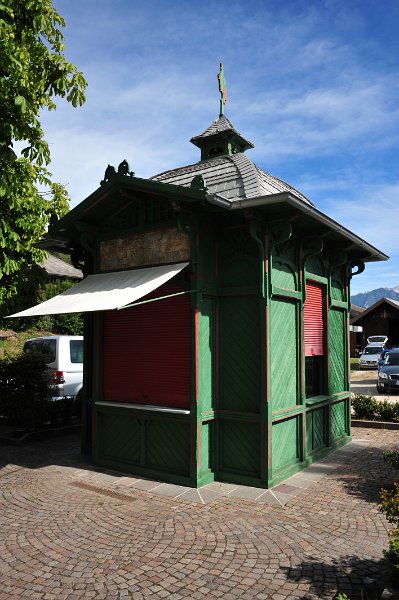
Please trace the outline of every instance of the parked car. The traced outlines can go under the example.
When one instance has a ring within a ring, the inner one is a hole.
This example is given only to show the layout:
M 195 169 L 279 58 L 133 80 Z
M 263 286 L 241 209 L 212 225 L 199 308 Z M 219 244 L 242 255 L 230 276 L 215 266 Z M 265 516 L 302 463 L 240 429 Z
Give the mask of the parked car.
M 380 368 L 378 373 L 377 388 L 378 392 L 391 391 L 399 391 L 399 348 L 390 349 L 390 352 L 385 355 L 384 364 Z
M 27 339 L 22 350 L 27 351 L 40 352 L 48 356 L 48 363 L 53 391 L 52 401 L 61 400 L 67 397 L 76 397 L 82 389 L 83 383 L 83 336 L 48 336 L 44 337 Z
M 359 359 L 359 368 L 362 369 L 374 368 L 377 369 L 378 367 L 378 363 L 380 355 L 383 349 L 383 345 L 380 343 L 372 343 L 367 345 L 363 351 Z
M 389 338 L 385 335 L 372 335 L 374 336 L 369 336 L 367 339 L 367 344 L 379 343 L 383 345 L 387 343 L 388 339 Z

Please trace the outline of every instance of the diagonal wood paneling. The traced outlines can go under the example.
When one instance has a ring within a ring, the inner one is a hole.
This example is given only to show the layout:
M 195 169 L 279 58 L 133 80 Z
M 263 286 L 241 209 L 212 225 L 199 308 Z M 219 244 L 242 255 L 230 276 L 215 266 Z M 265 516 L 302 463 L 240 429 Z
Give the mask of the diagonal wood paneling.
M 146 466 L 156 468 L 167 468 L 168 471 L 189 472 L 190 454 L 190 424 L 173 421 L 162 421 L 155 420 L 149 421 L 145 424 L 145 433 L 146 455 L 145 460 Z
M 219 423 L 219 442 L 220 446 L 219 453 L 219 466 L 220 470 L 249 475 L 259 474 L 260 464 L 259 429 L 258 423 L 250 423 L 234 421 L 221 420 Z
M 107 413 L 99 413 L 98 418 L 98 431 L 97 438 L 100 442 L 100 446 L 99 450 L 102 458 L 110 458 L 138 464 L 140 460 L 140 425 L 138 420 L 134 417 L 130 418 L 125 415 L 118 415 Z
M 307 428 L 306 432 L 307 444 L 307 452 L 310 453 L 326 445 L 326 424 L 325 419 L 326 409 L 324 408 L 315 409 L 308 412 L 306 419 Z
M 270 363 L 270 393 L 273 412 L 274 411 L 297 405 L 298 381 L 297 338 L 298 330 L 297 307 L 295 303 L 287 300 L 272 300 L 270 307 L 270 347 L 268 350 L 268 355 Z
M 201 305 L 201 311 L 199 319 L 198 361 L 198 390 L 200 406 L 202 411 L 207 411 L 213 408 L 214 371 L 213 365 L 214 345 L 214 303 L 212 298 L 203 298 Z
M 332 404 L 331 409 L 331 435 L 332 441 L 346 435 L 346 411 L 349 400 L 345 400 L 343 401 Z
M 272 429 L 272 459 L 273 473 L 293 465 L 299 461 L 299 420 L 298 416 L 293 418 L 274 423 Z
M 259 301 L 257 296 L 229 296 L 220 298 L 220 389 L 221 407 L 225 409 L 253 412 L 259 412 L 260 394 L 260 333 Z
M 329 314 L 329 327 L 330 349 L 330 390 L 332 394 L 344 391 L 346 387 L 345 382 L 345 375 L 346 347 L 344 342 L 345 338 L 345 311 L 334 309 L 330 309 Z

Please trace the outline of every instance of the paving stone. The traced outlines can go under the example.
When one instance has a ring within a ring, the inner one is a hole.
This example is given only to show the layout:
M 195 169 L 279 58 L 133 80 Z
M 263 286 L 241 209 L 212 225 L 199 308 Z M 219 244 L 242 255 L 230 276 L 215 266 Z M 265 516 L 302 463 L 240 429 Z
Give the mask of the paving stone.
M 153 493 L 159 494 L 172 497 L 176 497 L 181 495 L 190 489 L 189 487 L 170 484 L 163 484 L 153 489 Z
M 40 442 L 22 447 L 2 447 L 0 499 L 0 600 L 35 598 L 51 600 L 146 598 L 194 598 L 200 600 L 216 598 L 256 600 L 332 599 L 339 588 L 353 600 L 361 598 L 365 576 L 376 580 L 375 591 L 381 594 L 388 576 L 381 561 L 382 551 L 387 548 L 390 525 L 378 510 L 379 488 L 391 484 L 395 471 L 381 460 L 383 451 L 398 445 L 397 431 L 354 430 L 359 439 L 349 451 L 339 451 L 269 490 L 215 482 L 199 490 L 137 478 L 84 465 L 78 454 L 79 440 L 74 436 Z
M 133 484 L 132 488 L 137 489 L 139 489 L 145 491 L 153 491 L 158 487 L 164 484 L 161 483 L 163 482 L 140 479 Z
M 265 491 L 260 488 L 256 488 L 248 486 L 237 486 L 228 496 L 232 497 L 244 499 L 255 500 L 261 496 Z

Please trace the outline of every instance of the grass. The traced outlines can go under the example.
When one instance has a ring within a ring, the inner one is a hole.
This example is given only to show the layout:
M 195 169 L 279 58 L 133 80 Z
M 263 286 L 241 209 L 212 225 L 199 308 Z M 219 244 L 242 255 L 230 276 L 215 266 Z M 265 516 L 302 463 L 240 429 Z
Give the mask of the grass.
M 359 368 L 359 358 L 350 358 L 350 369 L 351 371 L 360 369 Z
M 52 332 L 33 328 L 26 331 L 14 332 L 13 336 L 6 339 L 0 340 L 0 361 L 6 356 L 18 356 L 22 351 L 23 346 L 26 340 L 35 337 L 54 335 Z

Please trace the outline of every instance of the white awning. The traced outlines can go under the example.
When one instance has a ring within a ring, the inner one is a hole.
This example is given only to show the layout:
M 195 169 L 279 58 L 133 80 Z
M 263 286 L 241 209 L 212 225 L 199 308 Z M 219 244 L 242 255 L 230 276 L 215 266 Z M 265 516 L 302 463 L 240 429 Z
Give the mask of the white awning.
M 119 309 L 140 299 L 159 287 L 176 275 L 190 263 L 186 262 L 172 265 L 165 265 L 118 272 L 90 275 L 76 285 L 59 295 L 31 308 L 9 316 L 8 318 L 70 313 L 76 313 Z

